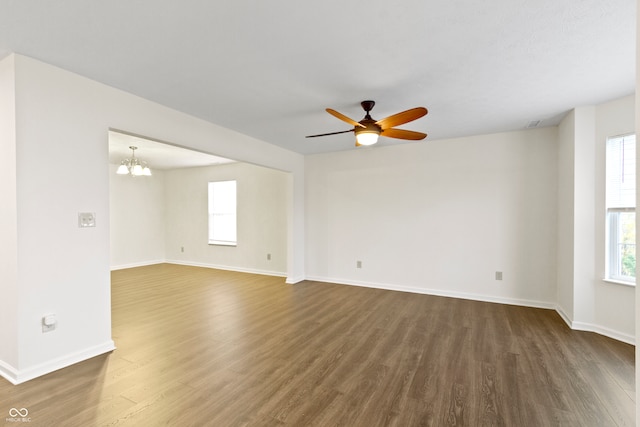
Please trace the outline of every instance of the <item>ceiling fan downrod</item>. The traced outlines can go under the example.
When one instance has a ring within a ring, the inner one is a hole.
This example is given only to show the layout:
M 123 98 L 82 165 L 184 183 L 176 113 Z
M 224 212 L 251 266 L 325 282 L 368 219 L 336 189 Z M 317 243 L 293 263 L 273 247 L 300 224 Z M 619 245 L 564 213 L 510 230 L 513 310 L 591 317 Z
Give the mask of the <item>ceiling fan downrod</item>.
M 362 108 L 365 110 L 366 114 L 365 119 L 371 119 L 370 112 L 373 108 L 375 105 L 375 101 L 371 100 L 364 100 L 366 101 L 362 101 L 361 104 Z

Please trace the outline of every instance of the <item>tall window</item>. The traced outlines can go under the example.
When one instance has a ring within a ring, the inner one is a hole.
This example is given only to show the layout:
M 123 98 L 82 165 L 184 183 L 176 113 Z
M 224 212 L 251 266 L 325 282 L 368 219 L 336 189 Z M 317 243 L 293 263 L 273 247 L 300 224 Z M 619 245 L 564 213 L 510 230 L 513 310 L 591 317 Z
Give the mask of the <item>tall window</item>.
M 635 283 L 636 255 L 635 232 L 636 216 L 635 212 L 636 202 L 636 140 L 635 135 L 627 135 L 608 139 L 606 145 L 606 197 L 607 219 L 607 279 Z
M 209 244 L 236 246 L 237 242 L 236 219 L 236 180 L 230 181 L 209 182 L 208 185 L 208 236 Z

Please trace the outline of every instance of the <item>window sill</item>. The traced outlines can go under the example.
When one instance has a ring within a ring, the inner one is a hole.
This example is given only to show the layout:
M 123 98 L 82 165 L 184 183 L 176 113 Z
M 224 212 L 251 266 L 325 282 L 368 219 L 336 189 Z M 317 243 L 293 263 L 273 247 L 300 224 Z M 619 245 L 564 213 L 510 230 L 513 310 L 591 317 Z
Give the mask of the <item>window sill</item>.
M 218 246 L 229 246 L 236 247 L 238 243 L 234 242 L 215 241 L 209 241 L 208 243 L 209 245 Z
M 620 285 L 631 287 L 635 287 L 637 283 L 625 281 L 612 279 L 601 279 L 605 282 Z

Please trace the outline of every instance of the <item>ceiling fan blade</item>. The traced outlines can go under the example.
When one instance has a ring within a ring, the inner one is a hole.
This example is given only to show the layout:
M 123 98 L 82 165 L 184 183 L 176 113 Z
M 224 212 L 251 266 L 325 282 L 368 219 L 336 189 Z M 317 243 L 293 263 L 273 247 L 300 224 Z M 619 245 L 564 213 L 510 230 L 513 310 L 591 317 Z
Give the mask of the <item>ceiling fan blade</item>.
M 325 110 L 330 114 L 339 119 L 355 127 L 365 127 L 365 126 L 354 120 L 332 109 L 328 108 Z
M 421 140 L 426 138 L 427 134 L 419 132 L 412 131 L 400 129 L 389 128 L 385 129 L 381 132 L 381 136 L 399 139 L 412 140 Z
M 383 130 L 387 129 L 407 123 L 422 117 L 428 113 L 427 109 L 423 107 L 418 107 L 398 113 L 380 120 L 376 122 Z
M 329 133 L 315 135 L 311 135 L 305 137 L 307 138 L 310 138 L 326 136 L 340 134 L 344 133 L 353 132 L 353 129 L 349 130 Z

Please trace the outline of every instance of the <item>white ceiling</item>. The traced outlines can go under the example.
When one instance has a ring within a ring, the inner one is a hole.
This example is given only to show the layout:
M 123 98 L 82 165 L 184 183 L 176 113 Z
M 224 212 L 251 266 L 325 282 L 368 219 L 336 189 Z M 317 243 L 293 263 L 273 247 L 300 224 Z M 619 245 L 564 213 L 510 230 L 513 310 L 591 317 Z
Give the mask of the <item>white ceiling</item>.
M 522 129 L 532 120 L 542 120 L 541 126 L 555 125 L 572 107 L 599 103 L 635 92 L 635 0 L 493 0 L 486 2 L 466 0 L 328 0 L 313 2 L 242 0 L 233 2 L 190 0 L 177 2 L 69 0 L 0 2 L 0 58 L 14 52 L 35 58 L 254 137 L 304 154 L 354 149 L 352 133 L 305 140 L 305 135 L 347 130 L 351 127 L 323 111 L 328 106 L 358 121 L 364 116 L 359 103 L 368 98 L 378 102 L 371 115 L 377 119 L 417 106 L 428 107 L 429 115 L 402 127 L 430 134 L 426 141 L 475 134 Z M 402 141 L 382 138 L 381 145 L 396 144 Z

